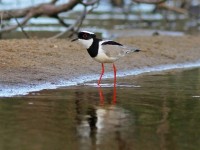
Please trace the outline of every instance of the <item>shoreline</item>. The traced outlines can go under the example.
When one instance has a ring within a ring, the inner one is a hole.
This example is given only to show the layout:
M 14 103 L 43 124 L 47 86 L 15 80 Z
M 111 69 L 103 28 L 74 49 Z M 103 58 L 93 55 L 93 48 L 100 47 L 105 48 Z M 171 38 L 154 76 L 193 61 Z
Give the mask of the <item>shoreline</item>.
M 27 84 L 28 85 L 22 85 L 5 88 L 7 87 L 5 85 L 3 90 L 0 90 L 0 97 L 6 97 L 23 96 L 28 94 L 32 92 L 37 92 L 43 90 L 57 89 L 57 88 L 74 86 L 78 86 L 86 82 L 95 81 L 97 80 L 99 76 L 96 74 L 92 75 L 84 75 L 73 79 L 73 78 L 69 81 L 60 80 L 58 83 L 55 83 L 53 84 L 49 82 L 36 85 L 32 86 Z M 181 69 L 188 69 L 193 68 L 200 67 L 200 59 L 199 61 L 193 62 L 188 62 L 180 64 L 172 64 L 162 65 L 151 67 L 146 67 L 139 69 L 135 69 L 123 72 L 119 72 L 117 76 L 119 78 L 131 76 L 135 76 L 135 77 L 139 75 L 143 75 L 147 73 L 151 73 L 153 74 L 159 72 L 174 70 Z M 110 72 L 105 74 L 103 78 L 106 79 L 111 79 L 113 78 L 113 74 Z M 98 87 L 97 84 L 96 87 Z
M 101 65 L 90 58 L 86 50 L 78 44 L 64 39 L 23 39 L 19 40 L 0 40 L 1 49 L 0 54 L 0 97 L 9 97 L 17 95 L 25 95 L 33 91 L 39 91 L 45 89 L 54 89 L 60 87 L 82 83 L 88 81 L 88 79 L 93 80 L 98 80 L 101 69 Z M 143 52 L 131 54 L 121 59 L 115 63 L 118 71 L 117 76 L 121 77 L 129 75 L 137 75 L 143 73 L 174 69 L 179 68 L 179 69 L 183 68 L 200 67 L 200 36 L 184 36 L 180 37 L 162 36 L 157 36 L 155 37 L 144 37 L 122 38 L 115 40 L 123 44 L 131 46 L 136 46 L 143 50 Z M 105 74 L 103 78 L 112 78 L 112 69 L 111 64 L 105 64 Z

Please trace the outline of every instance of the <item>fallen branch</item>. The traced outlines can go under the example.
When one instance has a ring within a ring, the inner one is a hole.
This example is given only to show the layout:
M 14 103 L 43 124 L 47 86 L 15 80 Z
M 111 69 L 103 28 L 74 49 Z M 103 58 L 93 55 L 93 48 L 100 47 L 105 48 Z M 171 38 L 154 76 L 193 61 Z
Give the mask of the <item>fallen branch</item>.
M 131 0 L 134 2 L 139 3 L 152 4 L 160 4 L 166 1 L 167 0 Z
M 4 14 L 2 18 L 4 20 L 8 20 L 14 17 L 15 18 L 24 18 L 22 22 L 18 23 L 22 26 L 24 26 L 30 19 L 36 17 L 34 18 L 41 16 L 47 16 L 55 18 L 57 18 L 62 25 L 69 26 L 66 24 L 57 17 L 59 13 L 71 10 L 72 9 L 79 3 L 79 0 L 71 0 L 67 3 L 60 5 L 54 5 L 56 2 L 56 0 L 54 0 L 50 3 L 40 4 L 40 5 L 33 7 L 29 7 L 24 9 L 20 9 L 5 11 L 0 11 L 0 14 Z M 10 32 L 18 27 L 18 25 L 13 25 L 15 26 L 10 26 L 2 28 L 0 31 L 0 33 Z
M 87 6 L 96 5 L 94 4 L 99 3 L 99 0 L 94 0 L 90 2 L 86 2 L 80 1 L 80 2 L 82 5 Z
M 4 13 L 3 13 L 1 14 L 0 15 L 1 18 L 0 19 L 0 31 L 2 29 L 2 25 L 3 17 Z
M 95 0 L 95 1 L 88 3 L 86 3 L 82 4 L 84 5 L 84 9 L 82 13 L 78 19 L 77 19 L 75 23 L 71 25 L 64 31 L 59 33 L 52 37 L 49 38 L 52 39 L 60 37 L 68 32 L 73 31 L 73 33 L 77 33 L 79 30 L 83 22 L 83 21 L 88 13 L 90 13 L 93 9 L 97 7 L 96 5 L 95 7 L 95 4 L 99 4 L 99 0 Z M 92 5 L 91 10 L 90 8 L 87 12 L 87 6 L 89 6 Z
M 51 3 L 51 4 L 55 4 L 58 0 L 52 0 Z
M 80 3 L 79 0 L 71 0 L 67 3 L 66 3 L 59 5 L 55 5 L 55 3 L 44 3 L 37 6 L 29 7 L 23 9 L 19 9 L 4 11 L 0 11 L 0 14 L 4 12 L 7 13 L 3 16 L 3 20 L 8 20 L 12 18 L 10 15 L 11 15 L 17 18 L 22 18 L 26 16 L 27 14 L 31 13 L 33 17 L 46 16 L 52 17 L 53 16 L 56 14 L 63 12 L 68 11 L 72 9 L 78 4 Z
M 176 7 L 168 6 L 165 2 L 167 1 L 165 0 L 131 0 L 138 3 L 152 4 L 157 5 L 157 7 L 171 11 L 184 14 L 186 14 L 189 12 L 185 9 Z
M 18 28 L 18 24 L 16 24 L 16 25 L 4 27 L 4 28 L 0 30 L 0 35 L 2 33 L 9 32 Z M 23 26 L 32 18 L 32 15 L 27 15 L 23 20 L 23 21 L 19 23 L 22 27 Z
M 76 31 L 75 29 L 76 33 L 79 31 L 79 30 L 83 22 L 83 21 L 88 13 L 92 12 L 93 10 L 93 9 L 97 8 L 99 4 L 99 0 L 95 0 L 95 1 L 89 3 L 85 3 L 84 5 L 84 9 L 82 17 L 80 23 L 79 21 L 79 26 L 78 24 Z M 91 10 L 90 8 L 87 12 L 87 6 L 89 6 L 92 5 Z M 97 4 L 96 6 L 94 5 Z
M 14 18 L 21 30 L 24 34 L 26 37 L 26 38 L 30 38 L 28 34 L 24 31 L 23 26 L 19 23 L 18 19 L 14 17 Z
M 164 3 L 162 3 L 158 5 L 158 8 L 160 8 L 164 9 L 178 13 L 184 14 L 188 14 L 188 11 L 186 9 L 175 7 L 169 6 Z
M 85 15 L 85 8 L 83 12 L 84 13 L 82 13 L 78 19 L 77 19 L 75 23 L 71 25 L 67 28 L 66 29 L 65 31 L 59 33 L 52 37 L 49 38 L 51 39 L 58 38 L 59 37 L 67 33 L 67 32 L 74 31 L 75 26 L 77 26 L 78 25 L 80 21 L 82 21 Z

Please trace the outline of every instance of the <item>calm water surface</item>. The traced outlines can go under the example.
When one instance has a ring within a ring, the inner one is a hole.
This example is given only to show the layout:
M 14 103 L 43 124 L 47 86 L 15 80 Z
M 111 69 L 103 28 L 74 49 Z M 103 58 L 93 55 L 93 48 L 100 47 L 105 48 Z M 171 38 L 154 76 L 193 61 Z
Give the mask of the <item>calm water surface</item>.
M 69 87 L 56 90 L 45 90 L 40 92 L 32 93 L 26 96 L 9 98 L 0 98 L 0 149 L 5 150 L 59 150 L 67 149 L 68 150 L 87 150 L 91 149 L 98 150 L 133 150 L 167 150 L 195 150 L 200 149 L 200 69 L 193 69 L 174 73 L 166 73 L 146 76 L 138 78 L 127 77 L 118 80 L 119 86 L 115 88 L 111 87 L 106 87 L 99 88 L 91 86 L 83 86 Z M 104 80 L 104 83 L 112 83 L 112 81 Z

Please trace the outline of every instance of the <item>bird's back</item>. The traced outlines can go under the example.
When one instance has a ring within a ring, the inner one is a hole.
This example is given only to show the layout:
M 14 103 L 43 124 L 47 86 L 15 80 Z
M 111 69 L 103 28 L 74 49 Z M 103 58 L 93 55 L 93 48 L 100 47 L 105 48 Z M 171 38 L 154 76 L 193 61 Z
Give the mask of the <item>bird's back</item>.
M 119 43 L 112 41 L 106 41 L 102 42 L 100 46 L 101 48 L 107 56 L 117 60 L 118 59 L 121 57 L 122 57 L 132 52 L 136 52 L 140 50 L 139 49 L 135 47 L 131 47 L 125 46 Z

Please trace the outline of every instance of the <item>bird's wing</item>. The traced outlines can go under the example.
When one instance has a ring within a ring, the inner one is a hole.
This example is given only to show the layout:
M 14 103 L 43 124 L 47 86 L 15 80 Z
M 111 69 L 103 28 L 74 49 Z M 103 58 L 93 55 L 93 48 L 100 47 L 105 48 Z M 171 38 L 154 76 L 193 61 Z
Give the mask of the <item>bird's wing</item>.
M 131 47 L 125 46 L 119 43 L 112 41 L 106 41 L 101 44 L 103 50 L 106 54 L 107 55 L 110 57 L 117 58 L 124 56 L 129 53 L 134 52 L 140 51 L 139 50 L 139 49 L 135 47 Z

